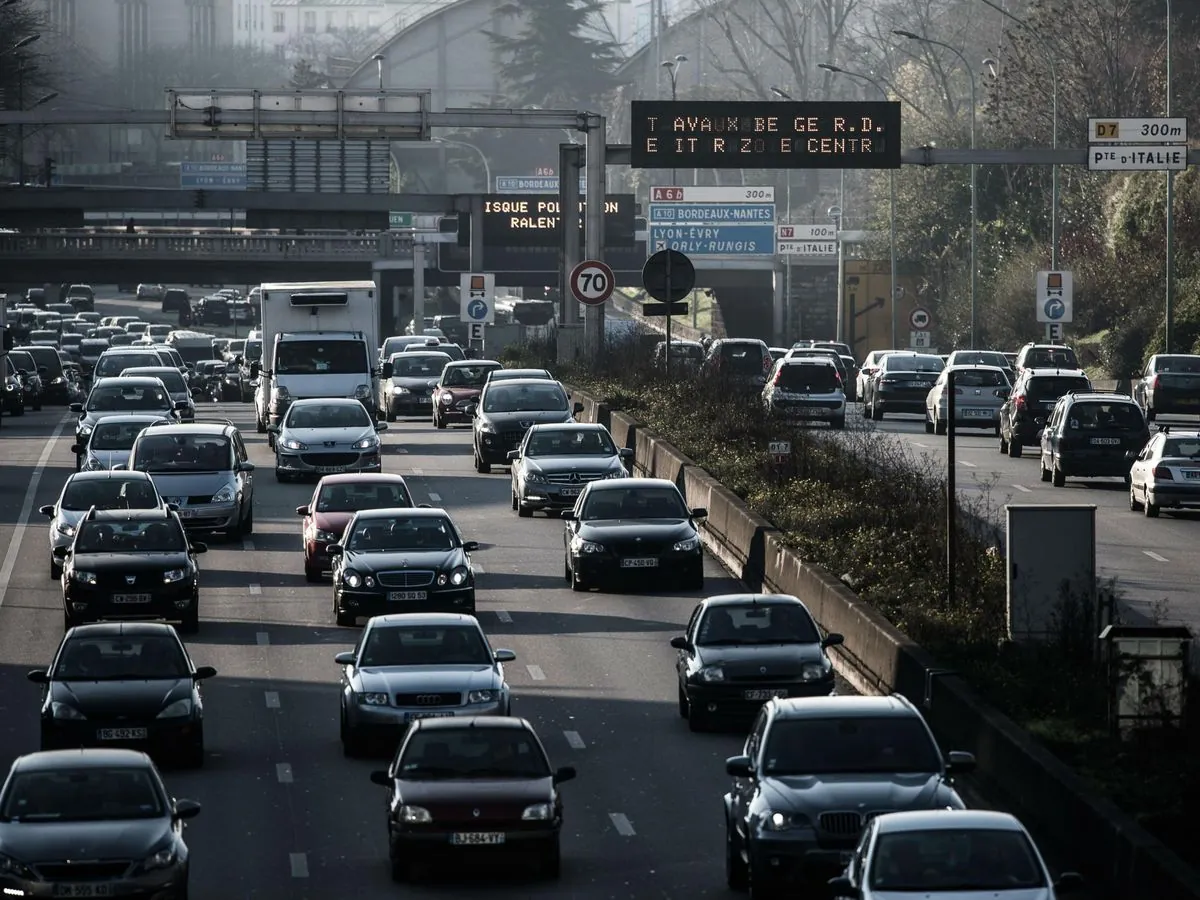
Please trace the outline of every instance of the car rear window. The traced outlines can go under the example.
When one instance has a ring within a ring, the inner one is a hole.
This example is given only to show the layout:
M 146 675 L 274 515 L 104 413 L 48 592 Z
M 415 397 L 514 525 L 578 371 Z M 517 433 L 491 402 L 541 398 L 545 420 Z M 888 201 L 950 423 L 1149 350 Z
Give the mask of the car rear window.
M 1003 372 L 994 370 L 967 370 L 963 371 L 955 371 L 954 378 L 956 387 L 1008 387 L 1008 381 Z
M 887 355 L 882 362 L 883 368 L 889 372 L 941 372 L 945 365 L 940 358 L 927 356 Z
M 1155 372 L 1162 373 L 1200 374 L 1200 356 L 1159 356 L 1155 362 Z
M 1071 406 L 1067 414 L 1067 424 L 1069 429 L 1087 431 L 1140 431 L 1145 425 L 1140 409 L 1131 402 L 1077 402 Z
M 1078 361 L 1075 353 L 1071 348 L 1063 347 L 1030 349 L 1025 358 L 1023 365 L 1027 368 L 1078 368 Z
M 1091 389 L 1090 382 L 1084 377 L 1053 377 L 1031 378 L 1026 389 L 1029 397 L 1041 400 L 1060 398 L 1070 392 L 1087 391 Z
M 820 364 L 790 364 L 781 367 L 776 382 L 776 386 L 786 391 L 802 393 L 813 393 L 835 391 L 839 386 L 836 370 L 832 366 Z
M 722 345 L 719 351 L 723 368 L 737 372 L 756 373 L 761 373 L 763 369 L 763 352 L 761 346 L 748 344 L 727 344 Z

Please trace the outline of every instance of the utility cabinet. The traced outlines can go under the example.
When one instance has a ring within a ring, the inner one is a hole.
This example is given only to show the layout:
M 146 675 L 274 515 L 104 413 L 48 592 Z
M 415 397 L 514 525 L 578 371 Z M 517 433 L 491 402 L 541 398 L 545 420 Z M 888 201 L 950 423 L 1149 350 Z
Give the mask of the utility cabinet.
M 1006 506 L 1007 561 L 1007 617 L 1009 638 L 1016 642 L 1048 642 L 1062 639 L 1073 640 L 1084 634 L 1097 635 L 1100 629 L 1097 590 L 1095 505 L 1059 505 L 1011 504 Z

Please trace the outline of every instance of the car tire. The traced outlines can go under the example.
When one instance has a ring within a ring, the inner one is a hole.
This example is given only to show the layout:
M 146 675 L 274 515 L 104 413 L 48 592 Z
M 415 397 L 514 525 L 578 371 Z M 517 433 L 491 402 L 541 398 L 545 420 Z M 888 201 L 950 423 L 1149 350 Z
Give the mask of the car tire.
M 934 435 L 943 436 L 947 434 L 947 424 L 936 419 L 934 421 Z
M 52 557 L 50 564 L 50 580 L 60 580 L 62 576 L 62 566 L 56 563 Z
M 995 425 L 993 429 L 993 437 L 1000 437 L 1000 429 L 999 425 Z
M 698 707 L 689 707 L 688 724 L 690 732 L 697 733 L 703 733 L 709 731 L 709 721 L 707 713 Z
M 1019 458 L 1022 456 L 1023 448 L 1022 444 L 1013 436 L 1008 443 L 1008 456 L 1011 458 Z
M 934 425 L 927 412 L 924 424 L 925 434 L 934 434 Z
M 1135 512 L 1143 510 L 1143 505 L 1137 500 L 1134 486 L 1131 484 L 1129 488 L 1129 510 Z
M 347 726 L 343 717 L 341 724 L 341 741 L 344 758 L 360 758 L 364 753 L 365 748 L 362 736 L 356 731 Z
M 191 609 L 185 612 L 182 617 L 179 630 L 183 634 L 193 635 L 199 632 L 199 624 L 198 603 L 193 603 Z
M 511 492 L 511 509 L 516 512 L 519 508 L 519 503 L 516 492 Z
M 727 821 L 726 828 L 726 881 L 729 888 L 736 891 L 745 891 L 748 886 L 749 875 L 746 863 L 741 856 L 740 849 L 737 845 L 733 830 Z
M 338 627 L 355 627 L 357 623 L 357 616 L 347 613 L 338 609 L 335 599 L 334 610 L 334 616 L 335 622 Z
M 64 609 L 63 614 L 63 621 L 64 633 L 68 631 L 75 626 L 76 623 L 70 612 Z
M 491 465 L 483 461 L 482 457 L 476 451 L 474 461 L 474 467 L 476 472 L 480 474 L 491 474 Z
M 33 402 L 33 411 L 41 411 L 43 406 L 42 401 L 40 393 Z
M 16 405 L 11 414 L 15 417 L 24 415 L 25 409 L 23 399 Z
M 568 560 L 564 559 L 564 579 L 567 584 L 571 584 L 573 577 L 572 571 Z
M 250 507 L 245 520 L 242 524 L 241 529 L 241 534 L 243 538 L 254 534 L 254 515 L 253 498 L 251 498 Z
M 533 510 L 529 508 L 522 506 L 518 499 L 517 504 L 517 513 L 520 518 L 529 518 L 533 517 Z
M 1008 450 L 1008 441 L 1004 438 L 1003 433 L 998 427 L 997 430 L 997 435 L 999 438 L 999 452 L 1003 455 L 1007 454 Z
M 266 433 L 266 425 L 264 421 L 256 415 L 256 432 L 260 434 Z
M 389 838 L 388 860 L 391 880 L 395 883 L 404 883 L 411 880 L 411 865 L 395 845 L 393 841 Z
M 1051 482 L 1054 487 L 1061 487 L 1065 486 L 1065 475 L 1057 462 L 1052 461 L 1051 476 Z
M 1048 483 L 1052 480 L 1052 472 L 1045 466 L 1043 458 L 1039 456 L 1039 471 L 1040 481 Z
M 678 703 L 678 713 L 681 719 L 687 720 L 690 715 L 690 705 L 683 684 L 677 685 Z
M 561 850 L 559 837 L 555 836 L 548 841 L 548 845 L 541 856 L 540 867 L 542 875 L 547 879 L 556 880 L 561 877 Z
M 871 406 L 871 419 L 874 421 L 882 421 L 884 417 L 884 412 L 874 401 Z
M 397 417 L 395 411 L 389 403 L 385 410 L 385 420 L 390 423 L 391 422 L 395 422 Z
M 1151 408 L 1147 407 L 1145 415 L 1147 422 L 1154 422 L 1156 418 L 1156 412 Z
M 586 592 L 590 590 L 590 586 L 572 569 L 570 582 L 572 591 L 577 592 Z
M 446 422 L 440 417 L 435 415 L 433 419 L 433 423 L 435 428 L 440 430 L 444 430 L 447 426 Z
M 1149 501 L 1148 496 L 1142 506 L 1145 517 L 1150 518 L 1158 518 L 1160 511 L 1160 506 Z

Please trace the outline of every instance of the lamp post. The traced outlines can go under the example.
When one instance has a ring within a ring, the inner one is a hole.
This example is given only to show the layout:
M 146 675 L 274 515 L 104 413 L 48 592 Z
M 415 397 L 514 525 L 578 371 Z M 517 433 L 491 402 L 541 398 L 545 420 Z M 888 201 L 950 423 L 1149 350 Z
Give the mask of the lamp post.
M 979 0 L 985 5 L 1001 14 L 1025 30 L 1040 46 L 1045 54 L 1050 69 L 1052 82 L 1052 147 L 1057 150 L 1058 138 L 1058 111 L 1059 89 L 1058 67 L 1053 49 L 1042 35 L 1024 19 L 1020 18 L 992 0 Z M 1059 226 L 1059 168 L 1057 164 L 1052 166 L 1051 231 L 1051 270 L 1058 270 L 1059 244 L 1058 234 Z
M 792 200 L 791 195 L 792 183 L 791 170 L 789 167 L 787 174 L 785 191 L 787 211 L 786 212 L 786 220 L 790 225 L 791 221 Z M 794 101 L 794 98 L 786 91 L 776 85 L 772 85 L 768 88 L 771 92 L 783 100 Z
M 891 333 L 892 349 L 899 349 L 898 332 L 898 275 L 896 235 L 897 200 L 896 191 L 896 170 L 892 168 L 889 172 L 889 195 L 890 281 Z M 872 76 L 847 70 L 832 64 L 822 63 L 818 67 L 835 74 L 840 74 L 867 82 L 879 91 L 884 100 L 890 99 L 887 90 L 879 80 Z M 839 283 L 839 305 L 842 301 L 844 287 Z M 839 257 L 841 252 L 841 241 L 839 235 Z M 839 319 L 842 314 L 839 308 Z
M 978 333 L 977 321 L 977 226 L 978 222 L 977 193 L 977 164 L 972 162 L 970 171 L 970 349 L 976 349 Z M 909 31 L 901 30 L 893 30 L 893 34 L 924 44 L 941 47 L 951 52 L 961 61 L 969 76 L 971 89 L 970 148 L 973 152 L 976 148 L 977 79 L 973 69 L 961 51 L 945 42 L 921 36 Z
M 384 66 L 385 56 L 382 54 L 375 54 L 372 58 L 375 62 L 377 67 L 378 89 L 381 93 L 385 90 L 384 83 Z
M 785 295 L 784 307 L 786 316 L 784 332 L 786 337 L 790 333 L 798 340 L 801 336 L 801 322 L 796 322 L 797 327 L 793 329 L 792 262 L 789 255 L 785 259 L 784 281 Z M 788 168 L 786 175 L 785 190 L 786 214 L 786 222 L 791 225 L 792 198 L 791 194 L 792 184 L 792 169 Z M 779 98 L 789 101 L 795 100 L 787 91 L 776 85 L 770 85 L 769 90 Z
M 485 172 L 486 189 L 485 193 L 491 193 L 492 187 L 492 176 L 489 163 L 485 155 L 480 148 L 471 143 L 440 138 L 432 138 L 432 142 L 442 144 L 448 146 L 455 146 L 472 150 L 477 153 L 483 165 Z
M 1164 353 L 1171 353 L 1174 311 L 1174 200 L 1175 172 L 1169 169 L 1166 173 L 1166 236 L 1165 273 L 1164 324 Z M 1172 111 L 1172 0 L 1166 0 L 1166 62 L 1165 115 L 1170 118 Z
M 677 96 L 679 72 L 682 65 L 687 62 L 688 58 L 684 55 L 677 55 L 671 60 L 667 60 L 660 63 L 661 68 L 666 70 L 669 77 L 672 101 L 677 101 Z M 677 171 L 673 168 L 671 171 L 671 182 L 672 186 L 676 185 L 677 177 Z

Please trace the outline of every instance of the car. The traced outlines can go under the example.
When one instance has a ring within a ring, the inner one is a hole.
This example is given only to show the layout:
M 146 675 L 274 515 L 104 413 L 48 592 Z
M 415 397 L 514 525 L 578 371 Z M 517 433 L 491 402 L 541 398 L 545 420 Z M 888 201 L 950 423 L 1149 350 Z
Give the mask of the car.
M 428 613 L 383 615 L 369 619 L 355 650 L 336 654 L 335 661 L 341 668 L 340 737 L 345 755 L 354 758 L 384 738 L 390 751 L 413 722 L 431 718 L 465 716 L 510 715 L 511 695 L 502 664 L 516 659 L 512 650 L 493 649 L 474 615 Z
M 133 746 L 196 769 L 204 764 L 203 702 L 199 683 L 217 675 L 215 668 L 195 666 L 174 628 L 164 623 L 107 622 L 74 627 L 65 635 L 49 668 L 29 671 L 28 680 L 42 686 L 40 741 L 42 751 L 96 746 Z
M 135 336 L 128 333 L 123 332 L 121 333 L 112 335 L 109 339 L 110 349 L 119 348 L 136 351 L 142 348 L 134 346 L 136 340 Z M 146 364 L 139 362 L 138 365 Z
M 0 395 L 0 411 L 15 416 L 22 416 L 25 411 L 25 397 L 21 379 L 13 362 L 5 354 L 3 358 L 2 375 L 2 395 Z
M 68 477 L 55 503 L 40 507 L 38 511 L 49 519 L 50 575 L 51 580 L 59 580 L 62 575 L 61 559 L 55 555 L 57 551 L 70 547 L 80 522 L 91 509 L 165 509 L 166 505 L 147 473 L 132 471 L 89 471 L 74 473 Z
M 145 472 L 152 478 L 159 493 L 178 512 L 188 532 L 223 532 L 229 540 L 240 540 L 254 532 L 254 464 L 249 461 L 247 449 L 237 428 L 226 419 L 165 426 L 150 426 L 137 435 L 126 467 Z
M 685 590 L 703 590 L 703 550 L 696 523 L 708 515 L 704 508 L 688 509 L 684 497 L 674 483 L 664 479 L 632 478 L 589 482 L 573 510 L 564 513 L 564 576 L 574 591 L 586 591 L 603 585 L 652 580 L 674 582 Z
M 0 794 L 0 841 L 5 865 L 0 871 L 0 887 L 8 897 L 128 897 L 187 898 L 190 854 L 183 836 L 185 823 L 201 813 L 200 803 L 170 796 L 152 759 L 144 753 L 119 747 L 34 752 L 14 759 Z
M 889 353 L 880 359 L 877 370 L 866 383 L 866 392 L 860 396 L 865 417 L 878 421 L 887 413 L 914 413 L 924 415 L 926 410 L 926 397 L 945 365 L 939 356 L 919 353 Z
M 85 402 L 69 404 L 69 410 L 79 415 L 75 430 L 76 471 L 81 469 L 91 435 L 97 423 L 107 415 L 151 415 L 175 422 L 186 405 L 183 401 L 172 401 L 166 388 L 158 378 L 151 377 L 133 378 L 114 377 L 96 379 Z
M 186 309 L 190 310 L 190 296 L 186 290 L 180 289 L 168 289 L 162 292 L 160 299 L 162 312 L 179 312 Z
M 844 643 L 843 636 L 834 632 L 825 636 L 802 601 L 789 594 L 721 594 L 701 601 L 692 612 L 685 634 L 669 642 L 677 652 L 678 710 L 693 732 L 702 732 L 719 723 L 744 723 L 750 720 L 768 699 L 793 696 L 829 696 L 835 693 L 834 668 L 825 650 Z
M 926 396 L 925 407 L 925 432 L 932 434 L 945 435 L 951 425 L 949 418 L 949 378 L 954 377 L 954 428 L 990 429 L 998 437 L 1000 433 L 1000 410 L 1010 393 L 1011 385 L 1004 370 L 996 365 L 948 365 L 941 373 Z
M 386 423 L 374 421 L 361 402 L 352 398 L 297 399 L 289 407 L 280 424 L 267 427 L 269 433 L 275 436 L 275 476 L 282 483 L 297 478 L 349 472 L 381 472 L 381 434 L 389 428 Z
M 1132 511 L 1143 511 L 1147 517 L 1157 517 L 1161 509 L 1200 509 L 1200 431 L 1164 426 L 1153 436 L 1134 462 L 1130 472 L 1130 491 L 1129 506 Z
M 55 555 L 63 564 L 62 585 L 65 630 L 90 621 L 123 620 L 162 620 L 179 623 L 183 633 L 197 633 L 199 625 L 198 567 L 195 556 L 208 551 L 204 543 L 190 543 L 176 512 L 171 509 L 131 509 L 103 511 L 93 508 L 82 517 L 70 548 L 56 548 Z
M 166 288 L 160 284 L 138 284 L 136 288 L 136 298 L 140 300 L 144 299 L 149 300 L 161 300 L 165 292 Z
M 734 780 L 730 791 L 724 795 L 727 885 L 735 889 L 750 887 L 752 896 L 767 896 L 801 886 L 813 891 L 848 864 L 866 822 L 876 814 L 906 810 L 965 809 L 951 777 L 975 769 L 973 754 L 952 751 L 944 756 L 918 708 L 899 694 L 888 696 L 848 696 L 768 700 L 758 714 L 740 755 L 726 760 L 726 773 Z
M 851 379 L 843 358 L 839 353 L 832 349 L 811 346 L 802 348 L 793 348 L 788 351 L 785 358 L 792 359 L 799 359 L 803 358 L 812 359 L 828 359 L 835 367 L 844 389 Z M 768 375 L 768 385 L 770 380 L 770 375 Z
M 91 286 L 84 284 L 73 284 L 67 288 L 66 299 L 75 311 L 82 311 L 89 312 L 94 310 L 95 294 Z
M 1018 375 L 1026 369 L 1048 369 L 1077 370 L 1081 368 L 1077 355 L 1073 349 L 1064 345 L 1029 342 L 1019 350 L 1013 366 Z
M 509 452 L 518 448 L 527 430 L 535 424 L 574 422 L 577 414 L 583 411 L 582 403 L 572 403 L 562 384 L 541 379 L 521 379 L 485 384 L 477 402 L 466 406 L 473 416 L 473 450 L 475 471 L 482 474 L 490 473 L 492 465 L 509 465 Z
M 598 480 L 629 477 L 626 462 L 633 459 L 633 451 L 627 448 L 617 448 L 604 425 L 585 423 L 565 424 L 534 425 L 526 433 L 519 448 L 509 453 L 512 482 L 512 507 L 520 517 L 532 517 L 534 510 L 546 510 L 557 516 L 559 511 L 574 507 L 585 484 Z
M 44 309 L 47 303 L 46 291 L 42 288 L 31 288 L 26 290 L 25 295 L 25 299 L 26 303 L 31 304 L 39 308 Z
M 671 344 L 670 360 L 672 369 L 679 373 L 698 371 L 705 361 L 705 347 L 698 341 L 672 339 Z M 654 367 L 660 369 L 665 368 L 667 341 L 660 341 L 653 348 L 651 362 Z
M 431 414 L 433 409 L 433 392 L 437 387 L 444 368 L 452 360 L 449 355 L 439 352 L 394 353 L 382 367 L 378 405 L 389 422 L 404 416 L 426 416 Z
M 43 404 L 44 386 L 38 371 L 38 367 L 32 356 L 26 351 L 13 350 L 8 353 L 8 357 L 15 370 L 17 379 L 20 383 L 25 406 L 35 411 L 41 411 Z
M 75 307 L 70 303 L 64 302 L 48 303 L 45 311 L 52 312 L 64 320 L 73 318 L 76 312 Z M 59 327 L 61 331 L 61 322 Z
M 126 332 L 139 339 L 146 333 L 146 329 L 149 328 L 151 323 L 144 321 L 137 321 L 127 324 L 125 327 Z
M 556 380 L 549 370 L 534 368 L 506 369 L 502 368 L 493 370 L 487 373 L 484 384 L 488 384 L 506 380 L 528 379 L 552 381 Z
M 1008 397 L 1001 407 L 999 421 L 1000 431 L 999 451 L 1013 458 L 1020 458 L 1025 446 L 1038 442 L 1047 418 L 1061 397 L 1073 391 L 1090 391 L 1092 386 L 1089 378 L 1083 370 L 1026 369 L 1021 371 Z
M 306 580 L 311 583 L 320 582 L 332 569 L 332 560 L 327 552 L 327 546 L 340 542 L 348 524 L 356 512 L 361 510 L 406 508 L 414 505 L 407 484 L 402 476 L 382 473 L 324 475 L 318 483 L 309 502 L 295 509 L 302 520 L 302 539 L 304 547 L 304 568 Z
M 57 349 L 60 345 L 61 335 L 60 331 L 48 329 L 35 329 L 30 332 L 27 340 L 31 346 L 53 348 Z
M 1014 383 L 1016 379 L 1016 373 L 1007 357 L 1004 353 L 996 351 L 962 350 L 957 350 L 948 355 L 946 362 L 946 367 L 963 366 L 989 366 L 999 368 L 1003 370 L 1010 384 Z
M 186 422 L 195 419 L 196 409 L 187 381 L 177 368 L 161 365 L 152 367 L 134 367 L 124 370 L 119 377 L 124 378 L 146 377 L 160 379 L 173 402 L 186 404 L 187 406 L 177 407 L 179 420 Z
M 84 458 L 80 472 L 97 472 L 127 467 L 135 440 L 142 431 L 150 426 L 175 424 L 171 420 L 158 415 L 129 414 L 105 416 L 97 421 L 86 445 L 71 447 L 73 453 L 82 453 Z
M 787 356 L 789 352 L 789 348 L 779 347 L 769 347 L 768 349 L 773 361 L 775 362 Z
M 409 346 L 419 346 L 422 350 L 427 349 L 432 340 L 428 336 L 420 335 L 400 335 L 386 338 L 380 348 L 379 359 L 380 366 L 394 355 L 403 351 Z M 431 342 L 436 346 L 438 342 L 436 338 Z
M 827 357 L 790 355 L 776 362 L 761 395 L 763 406 L 768 415 L 780 419 L 827 422 L 832 429 L 845 428 L 846 402 L 843 378 L 833 361 Z
M 1064 873 L 1055 881 L 1030 834 L 1014 815 L 997 811 L 951 809 L 886 813 L 871 819 L 842 876 L 829 881 L 832 896 L 838 900 L 889 900 L 897 896 L 918 896 L 925 900 L 960 900 L 968 896 L 985 896 L 991 900 L 1056 900 L 1085 887 L 1079 873 Z
M 1200 355 L 1155 354 L 1149 360 L 1141 377 L 1134 385 L 1132 395 L 1142 408 L 1148 421 L 1153 422 L 1159 413 L 1190 415 L 1200 414 Z
M 93 330 L 79 344 L 79 359 L 82 367 L 86 374 L 91 375 L 99 359 L 111 346 L 110 338 L 104 337 L 91 337 L 97 332 Z
M 1106 392 L 1071 392 L 1060 399 L 1048 419 L 1042 434 L 1039 463 L 1041 480 L 1062 487 L 1067 477 L 1120 477 L 1131 487 L 1131 467 L 1150 439 L 1149 429 L 1140 407 L 1128 395 Z
M 410 344 L 404 347 L 398 352 L 403 354 L 419 352 L 438 352 L 446 354 L 454 361 L 461 361 L 466 359 L 465 353 L 459 345 L 428 337 L 425 344 Z
M 704 370 L 728 380 L 735 385 L 759 393 L 765 386 L 773 361 L 767 344 L 760 340 L 740 338 L 714 340 L 708 350 L 708 354 L 703 365 Z
M 432 415 L 432 423 L 436 428 L 443 429 L 452 424 L 470 423 L 473 415 L 465 410 L 475 404 L 490 372 L 504 368 L 501 363 L 491 360 L 452 361 L 446 365 L 434 393 L 435 400 Z
M 326 551 L 333 559 L 333 610 L 335 622 L 342 627 L 354 626 L 358 618 L 398 612 L 457 612 L 474 614 L 476 599 L 475 577 L 470 554 L 480 549 L 476 541 L 464 541 L 446 510 L 428 508 L 395 508 L 358 511 L 346 527 L 342 541 L 328 546 Z
M 876 350 L 869 352 L 856 376 L 855 396 L 860 403 L 865 396 L 868 383 L 878 371 L 880 362 L 884 356 L 891 354 L 898 354 L 913 355 L 916 351 L 898 350 Z
M 127 369 L 137 367 L 159 367 L 163 365 L 161 358 L 152 348 L 146 347 L 131 346 L 134 338 L 127 334 L 129 346 L 117 346 L 117 340 L 122 335 L 113 335 L 109 338 L 112 346 L 99 357 L 94 368 L 94 377 L 103 378 L 120 376 Z
M 547 877 L 558 878 L 561 870 L 560 833 L 564 819 L 560 785 L 577 777 L 574 767 L 552 768 L 544 747 L 528 720 L 512 717 L 493 716 L 422 719 L 413 723 L 386 771 L 371 772 L 371 782 L 387 788 L 388 856 L 393 881 L 408 881 L 418 865 L 435 860 L 462 864 L 481 853 L 529 856 Z

